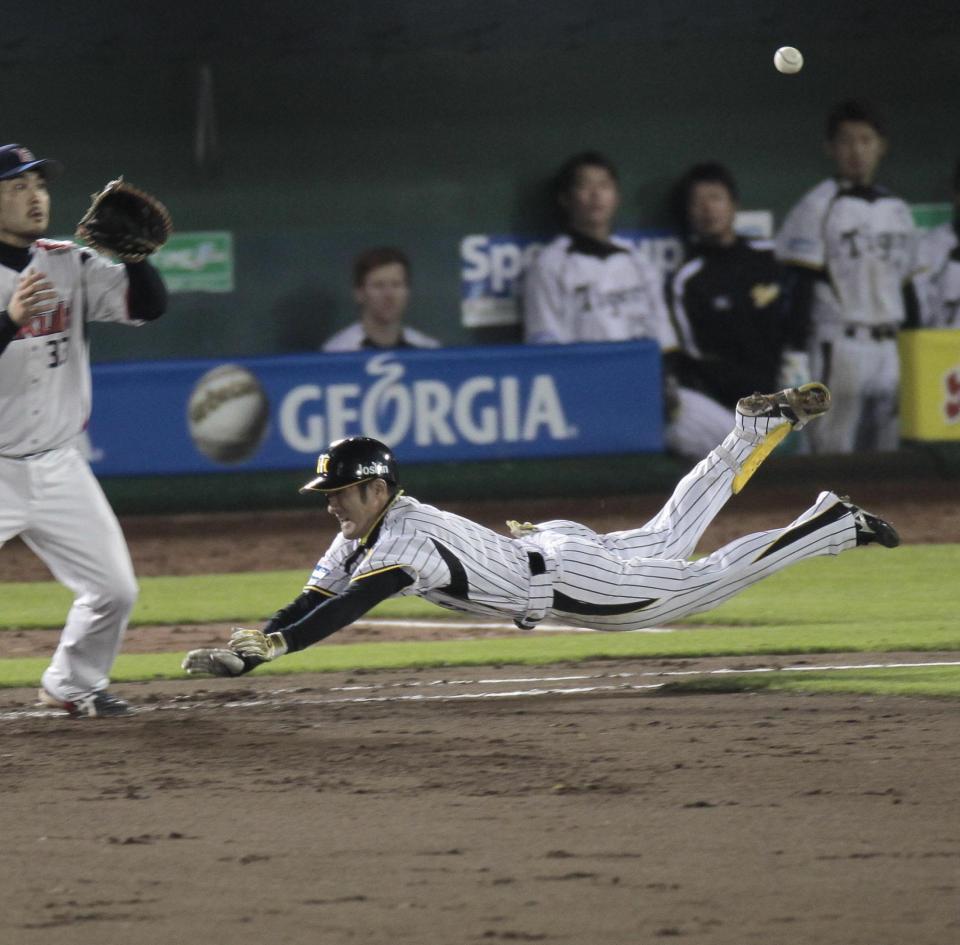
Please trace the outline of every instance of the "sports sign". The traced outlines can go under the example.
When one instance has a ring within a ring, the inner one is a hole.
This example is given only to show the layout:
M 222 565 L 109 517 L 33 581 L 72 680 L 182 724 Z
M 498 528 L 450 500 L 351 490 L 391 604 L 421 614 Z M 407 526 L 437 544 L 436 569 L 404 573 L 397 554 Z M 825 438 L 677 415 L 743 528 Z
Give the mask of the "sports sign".
M 250 358 L 229 361 L 189 360 L 94 365 L 94 407 L 90 430 L 93 468 L 98 475 L 128 475 L 312 468 L 320 451 L 334 439 L 359 434 L 376 437 L 395 449 L 401 462 L 420 463 L 662 451 L 660 352 L 653 341 L 628 343 L 557 346 L 503 346 Z

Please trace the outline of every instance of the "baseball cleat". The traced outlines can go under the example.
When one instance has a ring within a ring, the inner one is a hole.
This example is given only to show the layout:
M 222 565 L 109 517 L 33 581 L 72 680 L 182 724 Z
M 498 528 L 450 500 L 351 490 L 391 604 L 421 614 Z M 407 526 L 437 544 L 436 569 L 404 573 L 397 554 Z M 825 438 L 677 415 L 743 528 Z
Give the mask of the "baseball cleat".
M 73 718 L 116 717 L 133 715 L 136 711 L 125 701 L 104 690 L 96 692 L 75 701 L 60 700 L 41 687 L 38 694 L 40 703 L 48 707 L 60 709 Z
M 900 538 L 894 527 L 889 523 L 850 502 L 846 497 L 841 497 L 841 503 L 853 514 L 857 537 L 856 541 L 858 546 L 874 543 L 878 543 L 885 547 L 892 548 L 899 546 Z
M 827 412 L 831 403 L 830 391 L 823 383 L 811 382 L 795 388 L 790 388 L 771 394 L 755 393 L 740 400 L 737 405 L 737 413 L 745 417 L 760 417 L 771 418 L 782 417 L 790 421 L 793 429 L 799 429 L 811 420 Z

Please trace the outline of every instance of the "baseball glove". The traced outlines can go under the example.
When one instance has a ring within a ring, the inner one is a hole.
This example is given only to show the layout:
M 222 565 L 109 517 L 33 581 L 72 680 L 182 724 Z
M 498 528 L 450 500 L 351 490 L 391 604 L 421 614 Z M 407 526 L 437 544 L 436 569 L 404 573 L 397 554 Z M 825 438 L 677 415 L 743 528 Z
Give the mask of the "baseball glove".
M 244 674 L 265 662 L 269 662 L 286 653 L 286 643 L 281 633 L 265 634 L 258 630 L 235 627 L 226 648 L 197 649 L 189 652 L 181 666 L 190 675 L 236 676 Z
M 77 225 L 76 236 L 95 249 L 127 262 L 140 262 L 164 244 L 172 233 L 172 222 L 166 207 L 153 196 L 126 182 L 121 177 L 109 182 L 99 193 L 92 195 L 92 203 Z

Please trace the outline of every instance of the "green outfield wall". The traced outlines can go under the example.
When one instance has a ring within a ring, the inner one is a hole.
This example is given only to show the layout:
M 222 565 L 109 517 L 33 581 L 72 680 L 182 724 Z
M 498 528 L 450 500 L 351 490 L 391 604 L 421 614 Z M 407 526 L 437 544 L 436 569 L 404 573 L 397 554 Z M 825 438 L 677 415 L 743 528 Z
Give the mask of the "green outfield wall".
M 948 200 L 949 171 L 956 158 L 956 65 L 960 58 L 960 22 L 954 1 L 774 4 L 760 0 L 584 3 L 496 0 L 487 3 L 368 0 L 361 3 L 238 3 L 88 4 L 71 12 L 53 0 L 41 0 L 4 12 L 2 137 L 64 160 L 68 172 L 54 187 L 53 231 L 69 234 L 93 191 L 118 172 L 164 196 L 179 231 L 231 233 L 234 271 L 232 291 L 177 293 L 168 317 L 143 333 L 93 327 L 94 356 L 100 360 L 184 356 L 228 357 L 310 349 L 352 317 L 347 265 L 357 250 L 375 243 L 399 243 L 409 250 L 415 265 L 414 323 L 452 344 L 489 340 L 460 324 L 459 242 L 466 233 L 550 232 L 554 222 L 544 183 L 563 156 L 587 147 L 605 150 L 622 166 L 624 227 L 666 223 L 669 185 L 688 164 L 708 158 L 725 160 L 740 178 L 745 207 L 770 210 L 777 220 L 801 191 L 829 172 L 821 147 L 824 113 L 839 97 L 871 97 L 889 116 L 891 147 L 882 178 L 916 204 Z M 772 52 L 785 42 L 802 48 L 807 66 L 794 77 L 773 70 Z

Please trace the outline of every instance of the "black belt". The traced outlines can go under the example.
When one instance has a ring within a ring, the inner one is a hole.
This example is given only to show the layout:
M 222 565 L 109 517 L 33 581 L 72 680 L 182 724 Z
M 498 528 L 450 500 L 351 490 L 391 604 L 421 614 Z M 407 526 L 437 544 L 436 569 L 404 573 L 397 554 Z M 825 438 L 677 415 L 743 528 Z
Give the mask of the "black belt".
M 862 336 L 871 338 L 876 341 L 888 340 L 896 338 L 898 332 L 896 326 L 890 325 L 879 325 L 875 326 L 861 325 L 847 325 L 844 329 L 844 335 L 849 338 L 854 338 L 858 336 Z
M 528 551 L 527 555 L 530 572 L 534 576 L 546 573 L 546 566 L 543 556 L 538 552 Z

